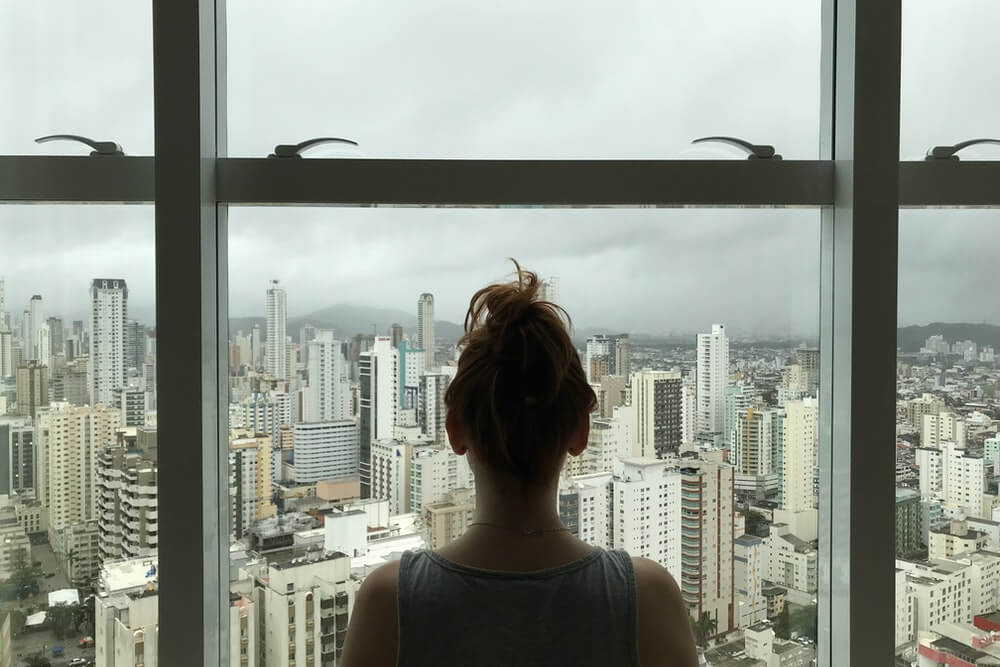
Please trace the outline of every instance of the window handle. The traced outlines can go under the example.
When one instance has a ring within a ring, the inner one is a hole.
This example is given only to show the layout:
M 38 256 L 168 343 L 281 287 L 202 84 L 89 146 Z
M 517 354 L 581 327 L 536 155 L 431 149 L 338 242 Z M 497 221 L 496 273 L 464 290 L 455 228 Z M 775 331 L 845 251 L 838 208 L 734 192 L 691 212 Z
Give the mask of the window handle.
M 1000 145 L 1000 139 L 981 138 L 963 141 L 951 146 L 936 146 L 928 150 L 924 160 L 959 160 L 958 152 L 972 145 L 985 144 L 993 144 Z
M 89 138 L 78 135 L 66 134 L 56 134 L 36 138 L 35 142 L 40 144 L 52 141 L 73 141 L 84 144 L 92 149 L 91 156 L 125 156 L 122 147 L 116 143 L 111 141 L 95 141 Z
M 707 142 L 724 143 L 741 149 L 747 152 L 747 159 L 763 159 L 782 160 L 781 154 L 776 154 L 774 146 L 768 145 L 757 145 L 741 139 L 733 137 L 721 136 L 712 136 L 708 137 L 704 137 L 693 140 L 692 144 Z
M 358 146 L 357 142 L 349 139 L 334 137 L 323 137 L 310 139 L 294 145 L 290 144 L 276 145 L 273 153 L 268 156 L 270 158 L 302 158 L 302 152 L 318 145 L 330 143 L 340 143 Z

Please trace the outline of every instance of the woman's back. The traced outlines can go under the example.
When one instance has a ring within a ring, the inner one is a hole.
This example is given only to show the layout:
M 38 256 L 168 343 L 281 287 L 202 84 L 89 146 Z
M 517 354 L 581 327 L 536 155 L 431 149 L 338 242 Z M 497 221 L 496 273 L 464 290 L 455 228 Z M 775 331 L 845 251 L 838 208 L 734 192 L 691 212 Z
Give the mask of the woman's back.
M 485 570 L 456 563 L 430 551 L 406 552 L 400 561 L 398 579 L 398 638 L 399 664 L 408 666 L 473 665 L 512 665 L 637 666 L 635 578 L 630 557 L 625 552 L 594 549 L 586 557 L 551 568 L 524 572 Z

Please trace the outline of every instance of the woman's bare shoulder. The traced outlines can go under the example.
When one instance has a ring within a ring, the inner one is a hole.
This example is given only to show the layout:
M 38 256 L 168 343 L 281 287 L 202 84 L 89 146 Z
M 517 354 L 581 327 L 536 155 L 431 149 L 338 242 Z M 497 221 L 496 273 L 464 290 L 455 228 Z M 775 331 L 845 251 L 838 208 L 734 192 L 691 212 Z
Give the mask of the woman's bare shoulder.
M 693 639 L 687 610 L 677 583 L 668 571 L 656 562 L 645 558 L 638 557 L 632 559 L 637 591 L 637 641 L 641 667 L 664 667 L 668 665 L 683 667 L 696 667 L 698 663 L 697 653 Z
M 379 567 L 367 576 L 358 591 L 352 611 L 341 664 L 345 667 L 393 667 L 396 663 L 397 641 L 397 600 L 399 561 L 394 561 Z

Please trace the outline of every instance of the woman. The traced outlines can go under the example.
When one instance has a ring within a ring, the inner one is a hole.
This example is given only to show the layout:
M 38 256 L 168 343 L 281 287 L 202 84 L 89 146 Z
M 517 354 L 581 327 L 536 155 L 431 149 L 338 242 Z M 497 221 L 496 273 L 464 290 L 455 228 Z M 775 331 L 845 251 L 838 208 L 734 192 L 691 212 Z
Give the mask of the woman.
M 596 403 L 562 317 L 566 313 L 554 304 L 537 300 L 540 284 L 537 276 L 515 263 L 516 281 L 484 287 L 473 296 L 467 315 L 458 372 L 446 392 L 448 438 L 455 454 L 466 455 L 475 478 L 476 517 L 462 537 L 438 550 L 412 552 L 370 573 L 357 594 L 341 664 L 347 667 L 432 666 L 436 667 L 530 665 L 689 667 L 698 663 L 685 606 L 673 578 L 656 562 L 590 546 L 569 533 L 557 513 L 558 480 L 566 455 L 579 456 L 587 445 L 590 415 Z

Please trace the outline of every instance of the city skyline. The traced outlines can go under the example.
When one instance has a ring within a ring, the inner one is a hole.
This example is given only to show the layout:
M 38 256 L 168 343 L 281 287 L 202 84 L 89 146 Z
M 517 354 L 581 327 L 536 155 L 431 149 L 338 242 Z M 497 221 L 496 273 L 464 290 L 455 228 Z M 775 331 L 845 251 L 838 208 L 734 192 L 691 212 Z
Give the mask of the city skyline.
M 230 268 L 230 317 L 264 316 L 266 280 L 279 277 L 288 291 L 288 317 L 297 317 L 340 303 L 392 308 L 415 314 L 415 298 L 423 291 L 435 294 L 437 319 L 461 324 L 468 299 L 476 288 L 509 275 L 508 255 L 544 276 L 560 276 L 562 300 L 578 327 L 653 333 L 694 333 L 723 320 L 735 334 L 815 336 L 818 328 L 819 274 L 818 214 L 799 210 L 583 210 L 319 209 L 237 209 L 231 213 Z M 86 288 L 93 277 L 114 273 L 130 283 L 130 315 L 146 324 L 153 323 L 153 231 L 151 207 L 68 206 L 0 207 L 5 243 L 0 255 L 8 312 L 19 313 L 34 294 L 43 294 L 46 311 L 71 319 L 86 319 Z M 1000 302 L 980 297 L 993 274 L 993 248 L 1000 244 L 1000 230 L 990 219 L 994 211 L 906 211 L 900 217 L 899 326 L 937 322 L 1000 322 Z M 284 239 L 273 230 L 280 219 L 291 220 L 300 232 Z M 270 257 L 266 275 L 257 270 L 263 257 Z M 486 235 L 464 234 L 469 228 L 489 231 Z M 949 215 L 949 225 L 939 225 L 940 215 Z M 553 229 L 553 234 L 538 235 L 539 228 Z M 50 234 L 37 234 L 44 223 Z

